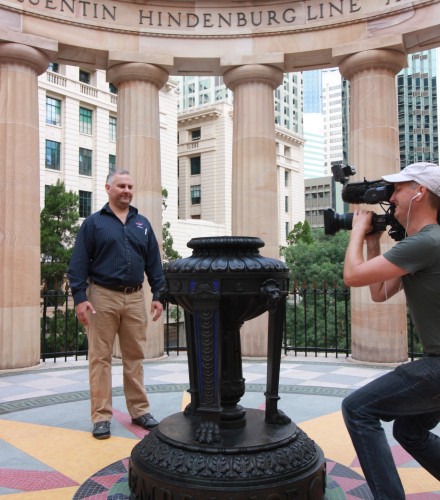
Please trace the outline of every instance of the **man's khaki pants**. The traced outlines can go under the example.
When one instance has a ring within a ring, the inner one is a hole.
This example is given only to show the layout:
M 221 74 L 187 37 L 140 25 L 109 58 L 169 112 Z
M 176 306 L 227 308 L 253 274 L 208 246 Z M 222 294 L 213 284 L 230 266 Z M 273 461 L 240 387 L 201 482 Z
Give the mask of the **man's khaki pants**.
M 106 289 L 91 283 L 88 290 L 88 298 L 97 313 L 89 315 L 88 342 L 89 377 L 90 385 L 91 415 L 93 423 L 112 420 L 112 354 L 116 334 L 118 334 L 123 366 L 123 382 L 127 408 L 131 417 L 136 418 L 149 412 L 149 404 L 144 385 L 143 363 L 145 355 L 147 322 L 148 322 L 143 289 L 131 294 L 127 294 Z

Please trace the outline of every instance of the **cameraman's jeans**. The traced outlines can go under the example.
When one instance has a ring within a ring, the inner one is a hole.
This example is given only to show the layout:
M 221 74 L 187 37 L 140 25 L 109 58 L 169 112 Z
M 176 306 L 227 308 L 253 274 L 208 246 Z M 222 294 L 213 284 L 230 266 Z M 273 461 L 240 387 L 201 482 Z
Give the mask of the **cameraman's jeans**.
M 342 413 L 367 482 L 376 500 L 405 500 L 405 494 L 380 420 L 387 421 L 394 420 L 393 435 L 403 448 L 436 478 L 440 481 L 440 438 L 431 432 L 440 421 L 440 357 L 425 356 L 419 360 L 403 364 L 394 370 L 359 389 L 344 399 L 342 405 Z

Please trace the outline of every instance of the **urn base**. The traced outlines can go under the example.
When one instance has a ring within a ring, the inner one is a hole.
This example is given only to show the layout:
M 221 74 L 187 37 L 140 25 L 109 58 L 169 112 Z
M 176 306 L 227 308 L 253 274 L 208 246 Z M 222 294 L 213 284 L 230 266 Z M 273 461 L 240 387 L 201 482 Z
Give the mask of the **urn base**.
M 246 424 L 240 429 L 220 429 L 220 441 L 212 444 L 201 444 L 195 440 L 196 432 L 201 420 L 199 416 L 190 416 L 179 413 L 167 417 L 132 449 L 129 467 L 129 480 L 131 499 L 168 500 L 238 500 L 299 499 L 316 500 L 324 498 L 325 488 L 325 460 L 321 449 L 299 428 L 292 422 L 285 425 L 266 424 L 264 411 L 246 408 Z

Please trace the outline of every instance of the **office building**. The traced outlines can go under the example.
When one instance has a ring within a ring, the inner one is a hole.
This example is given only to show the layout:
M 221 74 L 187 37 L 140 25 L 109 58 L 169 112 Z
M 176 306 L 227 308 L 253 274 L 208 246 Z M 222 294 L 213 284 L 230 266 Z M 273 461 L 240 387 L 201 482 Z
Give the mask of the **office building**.
M 401 168 L 411 163 L 425 161 L 439 164 L 438 137 L 438 106 L 437 89 L 438 61 L 439 53 L 438 49 L 434 49 L 408 55 L 408 67 L 403 69 L 397 76 L 397 83 L 399 118 L 399 133 Z

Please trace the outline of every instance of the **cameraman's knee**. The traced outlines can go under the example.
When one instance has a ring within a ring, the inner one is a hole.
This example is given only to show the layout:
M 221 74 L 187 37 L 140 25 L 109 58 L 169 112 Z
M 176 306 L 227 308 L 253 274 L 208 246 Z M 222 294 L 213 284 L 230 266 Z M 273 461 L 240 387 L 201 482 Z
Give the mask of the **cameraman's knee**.
M 420 438 L 420 427 L 416 421 L 413 417 L 399 417 L 394 420 L 393 426 L 393 436 L 402 446 L 406 445 L 410 445 L 411 443 L 418 442 Z
M 359 405 L 356 402 L 356 398 L 354 393 L 345 397 L 341 404 L 341 409 L 344 420 L 346 423 L 354 420 L 357 418 Z

